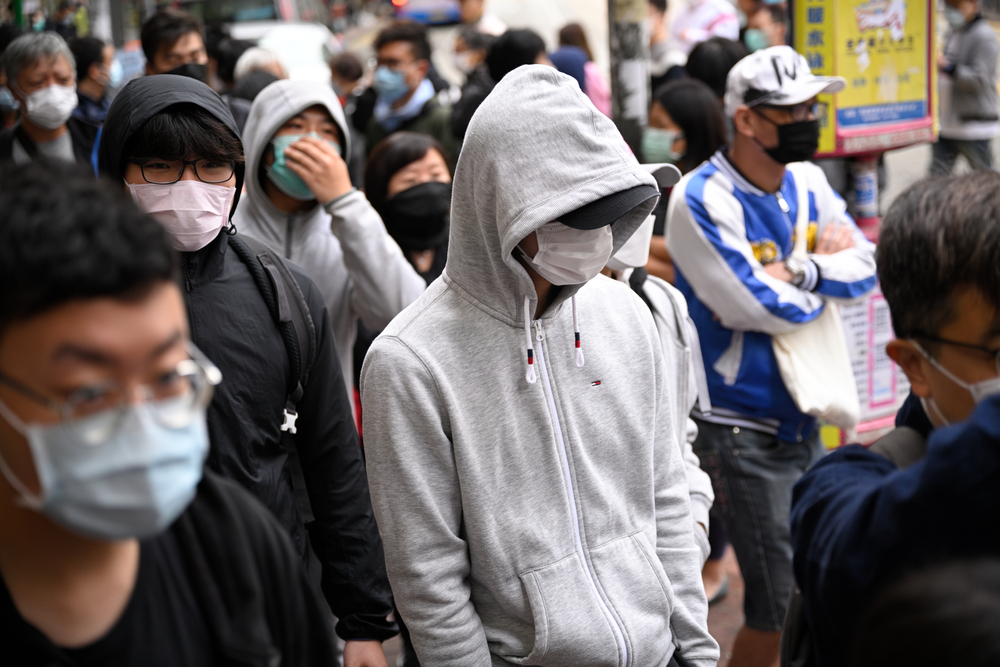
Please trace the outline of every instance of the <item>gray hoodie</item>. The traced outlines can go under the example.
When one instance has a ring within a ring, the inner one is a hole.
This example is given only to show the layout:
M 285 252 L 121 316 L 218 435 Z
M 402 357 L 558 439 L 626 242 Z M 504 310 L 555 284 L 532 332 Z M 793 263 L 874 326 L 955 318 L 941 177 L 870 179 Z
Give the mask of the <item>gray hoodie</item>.
M 401 250 L 388 234 L 380 218 L 362 193 L 354 190 L 341 197 L 305 212 L 290 214 L 277 210 L 264 191 L 261 180 L 266 177 L 260 167 L 273 135 L 291 118 L 312 105 L 324 106 L 339 127 L 346 142 L 344 154 L 350 156 L 350 136 L 340 104 L 329 86 L 303 81 L 278 81 L 265 88 L 254 101 L 243 134 L 246 158 L 246 195 L 240 201 L 234 220 L 237 230 L 262 241 L 305 270 L 321 290 L 330 314 L 341 366 L 349 397 L 353 392 L 353 352 L 358 317 L 370 330 L 379 331 L 424 290 L 425 283 L 405 258 Z
M 362 374 L 366 452 L 373 503 L 386 547 L 387 566 L 397 603 L 422 663 L 435 666 L 540 665 L 666 665 L 676 646 L 695 666 L 715 665 L 720 653 L 706 626 L 707 607 L 700 576 L 700 552 L 694 541 L 686 473 L 673 425 L 675 418 L 659 338 L 648 307 L 625 285 L 600 276 L 585 284 L 565 287 L 540 319 L 532 320 L 537 298 L 531 278 L 511 253 L 517 243 L 543 224 L 612 193 L 655 182 L 637 163 L 613 123 L 595 109 L 573 79 L 545 66 L 523 66 L 505 77 L 473 117 L 455 173 L 449 258 L 443 276 L 391 323 L 370 349 Z M 651 210 L 651 199 L 613 224 L 614 247 L 619 249 Z M 575 321 L 579 323 L 584 359 L 574 349 Z M 528 373 L 527 346 L 533 347 L 536 373 Z

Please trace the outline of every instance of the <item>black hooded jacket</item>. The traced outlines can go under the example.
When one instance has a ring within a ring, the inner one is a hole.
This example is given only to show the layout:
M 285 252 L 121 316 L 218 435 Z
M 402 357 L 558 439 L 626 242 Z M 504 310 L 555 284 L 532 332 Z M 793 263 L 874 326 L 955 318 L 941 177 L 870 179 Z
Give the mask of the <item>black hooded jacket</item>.
M 185 295 L 192 340 L 221 370 L 223 379 L 208 410 L 208 425 L 212 448 L 208 460 L 209 467 L 254 493 L 288 530 L 300 554 L 306 554 L 306 535 L 296 507 L 280 431 L 291 368 L 281 334 L 247 267 L 229 246 L 226 229 L 202 250 L 181 253 Z M 382 545 L 371 507 L 366 474 L 338 360 L 328 313 L 319 290 L 300 268 L 287 264 L 304 295 L 316 327 L 316 352 L 298 409 L 296 441 L 315 518 L 309 525 L 309 539 L 322 564 L 322 590 L 339 622 L 336 630 L 343 639 L 386 639 L 396 634 L 396 625 L 386 619 L 392 607 Z M 173 75 L 157 75 L 134 80 L 119 93 L 109 110 L 99 148 L 99 168 L 102 174 L 122 183 L 126 156 L 121 153 L 129 137 L 154 115 L 175 104 L 194 103 L 212 114 L 239 136 L 235 122 L 224 100 L 200 81 Z M 236 171 L 235 211 L 244 179 L 243 164 Z

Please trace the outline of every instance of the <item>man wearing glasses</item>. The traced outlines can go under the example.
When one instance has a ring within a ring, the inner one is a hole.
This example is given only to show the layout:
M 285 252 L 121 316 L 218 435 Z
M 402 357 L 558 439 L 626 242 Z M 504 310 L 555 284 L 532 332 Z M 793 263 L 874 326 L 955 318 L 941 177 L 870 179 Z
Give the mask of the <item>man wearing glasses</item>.
M 701 340 L 712 408 L 711 414 L 694 413 L 700 431 L 693 448 L 715 483 L 715 508 L 725 523 L 747 585 L 744 605 L 746 621 L 735 642 L 730 667 L 777 665 L 780 632 L 792 583 L 792 552 L 788 526 L 792 486 L 823 452 L 815 418 L 800 412 L 783 382 L 772 347 L 772 335 L 794 331 L 818 317 L 830 300 L 850 301 L 866 294 L 875 286 L 874 249 L 847 214 L 845 203 L 831 188 L 819 167 L 805 162 L 817 151 L 820 130 L 816 106 L 817 94 L 839 92 L 846 83 L 839 77 L 814 77 L 805 58 L 786 45 L 760 50 L 738 62 L 728 76 L 724 106 L 735 127 L 733 142 L 675 186 L 668 211 L 667 245 L 678 269 L 677 286 L 685 296 Z M 799 210 L 807 214 L 807 260 L 791 256 Z
M 933 426 L 922 458 L 908 467 L 895 455 L 893 461 L 871 450 L 854 445 L 836 450 L 802 478 L 796 487 L 792 518 L 796 577 L 803 594 L 804 610 L 818 667 L 848 664 L 848 653 L 866 607 L 904 574 L 955 558 L 1000 557 L 1000 534 L 995 527 L 1000 507 L 1000 272 L 1000 174 L 981 170 L 958 177 L 928 179 L 913 185 L 896 200 L 883 221 L 877 255 L 879 280 L 891 313 L 896 338 L 887 344 L 887 353 L 907 374 L 913 392 Z
M 300 555 L 307 561 L 310 544 L 322 565 L 322 589 L 338 621 L 337 632 L 346 642 L 344 667 L 383 666 L 385 661 L 380 642 L 396 633 L 395 623 L 386 620 L 392 606 L 382 547 L 372 510 L 357 435 L 337 356 L 329 315 L 318 288 L 298 267 L 287 266 L 308 307 L 315 330 L 315 351 L 290 425 L 286 410 L 294 364 L 265 296 L 251 271 L 264 272 L 260 264 L 244 263 L 229 238 L 236 233 L 230 219 L 237 205 L 244 179 L 243 149 L 231 114 L 222 99 L 206 85 L 188 77 L 162 75 L 134 80 L 117 96 L 109 111 L 99 150 L 99 168 L 129 192 L 140 207 L 164 224 L 181 256 L 182 283 L 192 338 L 226 377 L 208 409 L 209 467 L 247 488 L 269 508 L 288 531 Z M 294 462 L 289 459 L 286 429 L 292 432 L 306 488 L 293 487 Z M 309 523 L 302 504 L 295 503 L 298 490 L 307 495 L 315 520 Z M 278 304 L 277 311 L 296 307 L 295 303 Z
M 209 665 L 227 663 L 300 665 L 334 664 L 333 636 L 286 533 L 265 508 L 233 483 L 202 471 L 209 448 L 205 411 L 222 374 L 190 341 L 176 256 L 163 229 L 119 192 L 68 165 L 36 164 L 0 174 L 0 317 L 0 620 L 5 632 L 5 651 L 21 664 Z

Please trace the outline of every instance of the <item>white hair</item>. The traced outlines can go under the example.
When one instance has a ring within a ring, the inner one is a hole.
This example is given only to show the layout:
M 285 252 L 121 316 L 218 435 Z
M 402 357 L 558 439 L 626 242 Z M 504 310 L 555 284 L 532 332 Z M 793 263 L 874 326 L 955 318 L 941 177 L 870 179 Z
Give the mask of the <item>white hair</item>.
M 277 53 L 267 49 L 255 46 L 248 49 L 240 56 L 235 65 L 233 78 L 234 82 L 239 82 L 243 77 L 251 72 L 264 69 L 268 66 L 276 64 L 283 70 L 285 69 Z
M 8 80 L 16 82 L 21 70 L 33 66 L 43 58 L 53 58 L 61 55 L 66 58 L 75 79 L 76 75 L 76 63 L 73 55 L 64 39 L 56 33 L 46 31 L 25 34 L 10 42 L 0 61 L 4 67 Z

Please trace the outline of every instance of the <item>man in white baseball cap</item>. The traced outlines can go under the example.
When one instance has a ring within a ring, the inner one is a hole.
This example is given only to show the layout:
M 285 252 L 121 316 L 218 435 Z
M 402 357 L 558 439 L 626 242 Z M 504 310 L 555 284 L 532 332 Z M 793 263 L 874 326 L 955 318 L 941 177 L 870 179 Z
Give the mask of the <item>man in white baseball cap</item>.
M 772 348 L 772 336 L 797 330 L 819 317 L 829 300 L 850 301 L 866 295 L 876 285 L 874 249 L 847 214 L 845 203 L 831 188 L 820 168 L 806 162 L 817 150 L 820 128 L 817 116 L 817 94 L 841 91 L 845 84 L 843 78 L 813 76 L 805 58 L 786 45 L 757 51 L 736 64 L 728 75 L 724 106 L 735 127 L 732 146 L 721 148 L 708 162 L 685 176 L 673 190 L 668 211 L 667 245 L 677 269 L 676 285 L 686 299 L 701 342 L 712 413 L 693 411 L 699 432 L 693 449 L 715 484 L 715 510 L 724 521 L 746 583 L 744 608 L 746 621 L 735 642 L 730 667 L 778 665 L 780 632 L 793 579 L 789 520 L 792 486 L 823 452 L 815 418 L 800 411 L 784 383 Z M 807 257 L 793 256 L 794 232 L 800 209 L 807 232 Z

